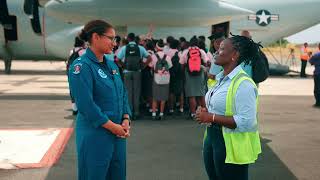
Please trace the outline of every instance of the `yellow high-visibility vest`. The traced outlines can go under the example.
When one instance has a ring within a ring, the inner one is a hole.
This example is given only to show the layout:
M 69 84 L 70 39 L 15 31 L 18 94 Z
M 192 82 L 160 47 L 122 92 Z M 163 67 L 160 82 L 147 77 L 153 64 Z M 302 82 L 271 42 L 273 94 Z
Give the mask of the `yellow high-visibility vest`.
M 253 163 L 257 160 L 258 156 L 261 152 L 261 147 L 260 138 L 258 130 L 258 125 L 257 128 L 254 132 L 235 132 L 234 130 L 223 127 L 222 130 L 225 143 L 226 151 L 226 156 L 225 163 L 238 164 L 248 164 Z M 235 97 L 238 88 L 243 81 L 246 80 L 250 81 L 256 89 L 256 85 L 252 79 L 242 70 L 233 78 L 228 89 L 226 100 L 226 109 L 225 116 L 233 116 L 234 114 L 233 110 Z M 207 135 L 207 128 L 206 128 L 203 139 L 203 144 Z M 256 109 L 258 105 L 258 98 L 257 96 L 256 105 Z M 257 124 L 257 116 L 255 121 Z
M 261 152 L 261 146 L 259 134 L 258 129 L 257 125 L 255 130 L 250 132 L 239 132 L 222 126 L 223 137 L 225 142 L 226 152 L 226 156 L 225 163 L 238 164 L 248 164 L 253 163 L 257 160 L 258 156 Z M 250 81 L 256 89 L 256 85 L 252 79 L 242 70 L 234 77 L 228 89 L 226 100 L 226 109 L 225 116 L 234 116 L 234 106 L 235 96 L 238 88 L 243 81 L 246 80 Z M 256 109 L 258 104 L 258 96 L 256 102 Z M 258 123 L 256 115 L 255 123 Z

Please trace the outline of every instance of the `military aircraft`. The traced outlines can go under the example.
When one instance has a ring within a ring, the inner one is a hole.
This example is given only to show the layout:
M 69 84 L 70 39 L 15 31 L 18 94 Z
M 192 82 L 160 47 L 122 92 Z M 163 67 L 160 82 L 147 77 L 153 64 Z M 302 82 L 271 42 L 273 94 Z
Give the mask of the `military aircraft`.
M 250 30 L 254 40 L 263 42 L 265 45 L 278 39 L 298 32 L 319 23 L 318 7 L 320 1 L 316 0 L 288 0 L 284 1 L 274 0 L 265 1 L 249 0 L 201 0 L 197 1 L 189 0 L 164 0 L 160 1 L 144 0 L 135 0 L 137 1 L 125 0 L 118 1 L 112 0 L 0 0 L 0 50 L 0 57 L 5 61 L 5 72 L 10 74 L 12 59 L 17 60 L 65 60 L 68 56 L 73 44 L 74 38 L 86 22 L 93 19 L 104 19 L 114 25 L 118 34 L 123 35 L 129 32 L 134 32 L 137 34 L 145 34 L 148 30 L 149 25 L 155 26 L 154 38 L 164 38 L 169 35 L 177 37 L 183 36 L 188 38 L 194 35 L 209 35 L 218 31 L 223 31 L 228 35 L 230 31 L 235 34 L 239 34 L 241 30 Z

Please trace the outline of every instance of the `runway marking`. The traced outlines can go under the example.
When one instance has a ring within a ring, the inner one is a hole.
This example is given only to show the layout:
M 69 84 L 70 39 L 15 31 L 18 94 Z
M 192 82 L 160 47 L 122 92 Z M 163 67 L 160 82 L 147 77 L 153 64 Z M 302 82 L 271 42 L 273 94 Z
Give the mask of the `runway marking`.
M 48 129 L 22 129 L 24 130 L 12 129 L 0 130 L 0 169 L 11 169 L 30 168 L 34 168 L 49 167 L 55 164 L 59 159 L 73 131 L 73 128 L 52 128 Z

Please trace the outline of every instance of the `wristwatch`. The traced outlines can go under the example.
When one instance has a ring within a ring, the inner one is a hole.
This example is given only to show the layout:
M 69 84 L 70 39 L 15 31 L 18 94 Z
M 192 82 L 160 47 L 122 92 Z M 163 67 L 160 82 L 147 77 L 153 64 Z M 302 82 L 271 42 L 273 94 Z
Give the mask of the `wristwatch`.
M 122 121 L 127 120 L 129 121 L 129 125 L 131 125 L 131 121 L 129 117 L 124 117 L 123 116 Z

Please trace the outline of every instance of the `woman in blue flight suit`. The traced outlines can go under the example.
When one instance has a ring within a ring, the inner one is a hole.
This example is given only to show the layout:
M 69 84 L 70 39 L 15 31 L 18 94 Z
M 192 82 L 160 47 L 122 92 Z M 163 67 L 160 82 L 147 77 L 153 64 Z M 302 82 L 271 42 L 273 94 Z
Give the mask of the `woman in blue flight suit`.
M 130 130 L 129 116 L 131 112 L 128 104 L 127 93 L 120 77 L 119 70 L 114 62 L 107 60 L 104 55 L 111 53 L 115 43 L 115 31 L 113 27 L 105 21 L 99 20 L 95 20 L 87 23 L 79 36 L 83 40 L 88 41 L 90 45 L 85 54 L 75 61 L 69 71 L 70 79 L 69 83 L 71 91 L 74 96 L 78 109 L 78 113 L 76 123 L 76 141 L 78 164 L 78 180 L 126 180 L 126 139 L 130 134 Z

